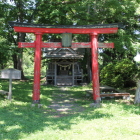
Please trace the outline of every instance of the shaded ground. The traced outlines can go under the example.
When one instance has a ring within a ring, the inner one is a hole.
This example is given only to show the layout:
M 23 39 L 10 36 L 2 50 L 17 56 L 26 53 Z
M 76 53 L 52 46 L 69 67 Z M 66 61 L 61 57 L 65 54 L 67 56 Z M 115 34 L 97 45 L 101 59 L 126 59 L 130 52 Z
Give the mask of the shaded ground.
M 51 105 L 48 106 L 48 107 L 50 111 L 50 113 L 53 113 L 54 115 L 54 117 L 59 117 L 69 115 L 76 114 L 85 110 L 85 107 L 84 107 L 77 101 L 82 100 L 80 98 L 73 96 L 74 95 L 69 92 L 71 91 L 68 91 L 66 87 L 60 87 L 58 91 L 54 91 L 52 95 L 53 101 L 52 100 Z M 86 98 L 85 99 L 86 101 Z

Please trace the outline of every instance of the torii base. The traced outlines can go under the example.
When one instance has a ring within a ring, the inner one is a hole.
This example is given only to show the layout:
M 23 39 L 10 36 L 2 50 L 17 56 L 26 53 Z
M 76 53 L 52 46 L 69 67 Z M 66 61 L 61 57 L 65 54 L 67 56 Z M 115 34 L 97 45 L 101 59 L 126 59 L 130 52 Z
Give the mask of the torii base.
M 34 100 L 31 105 L 32 107 L 36 107 L 40 108 L 42 105 L 41 103 L 40 105 L 40 100 Z
M 33 100 L 33 102 L 31 103 L 36 104 L 40 104 L 40 100 Z
M 91 102 L 90 107 L 100 108 L 101 106 L 100 100 L 94 100 L 94 103 L 92 103 Z
M 43 105 L 41 104 L 31 104 L 31 107 L 37 107 L 39 108 Z

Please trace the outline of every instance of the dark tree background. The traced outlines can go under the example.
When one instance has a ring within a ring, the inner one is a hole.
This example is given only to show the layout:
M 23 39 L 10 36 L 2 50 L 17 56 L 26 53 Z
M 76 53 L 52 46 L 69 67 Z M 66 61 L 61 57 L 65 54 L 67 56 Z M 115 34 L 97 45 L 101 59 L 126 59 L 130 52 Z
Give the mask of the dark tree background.
M 103 24 L 120 23 L 124 26 L 119 30 L 117 34 L 99 35 L 99 42 L 115 42 L 115 49 L 100 49 L 99 57 L 100 71 L 101 75 L 100 80 L 102 84 L 108 84 L 107 80 L 111 80 L 110 85 L 116 86 L 120 86 L 122 85 L 116 84 L 119 81 L 123 83 L 122 86 L 130 86 L 133 85 L 136 80 L 138 70 L 137 69 L 133 58 L 136 54 L 136 51 L 139 50 L 140 44 L 140 33 L 139 35 L 140 27 L 140 0 L 77 0 L 2 0 L 0 3 L 0 53 L 0 69 L 6 68 L 10 65 L 17 69 L 22 70 L 22 78 L 25 79 L 23 65 L 23 51 L 29 51 L 29 49 L 18 49 L 17 44 L 19 42 L 24 42 L 31 39 L 27 34 L 19 33 L 15 33 L 12 28 L 8 25 L 8 21 L 22 22 L 31 23 L 43 24 L 58 25 L 82 25 Z M 91 57 L 89 49 L 85 49 L 85 56 L 82 63 L 83 63 L 84 74 L 87 81 L 91 83 Z M 89 41 L 89 35 L 74 35 L 73 40 L 83 42 Z M 59 35 L 52 35 L 44 35 L 43 38 L 44 41 L 61 39 Z M 108 70 L 108 66 L 113 69 L 112 71 Z M 112 77 L 106 75 L 114 75 Z

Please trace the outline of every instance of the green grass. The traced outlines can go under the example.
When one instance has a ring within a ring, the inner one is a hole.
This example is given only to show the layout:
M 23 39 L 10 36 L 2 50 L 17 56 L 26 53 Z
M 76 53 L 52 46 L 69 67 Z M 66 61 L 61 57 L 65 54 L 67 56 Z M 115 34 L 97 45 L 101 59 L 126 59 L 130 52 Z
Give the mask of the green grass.
M 120 100 L 102 100 L 102 108 L 95 108 L 88 106 L 94 101 L 90 98 L 87 98 L 85 90 L 89 90 L 89 87 L 70 87 L 66 88 L 65 92 L 67 100 L 71 98 L 76 98 L 75 103 L 80 106 L 84 107 L 84 110 L 80 112 L 76 111 L 74 108 L 69 112 L 64 112 L 64 114 L 59 115 L 55 110 L 48 108 L 52 101 L 56 100 L 57 96 L 54 96 L 54 94 L 62 94 L 60 89 L 56 87 L 50 86 L 41 86 L 41 104 L 43 104 L 41 108 L 31 107 L 32 93 L 32 81 L 13 81 L 13 92 L 12 101 L 8 101 L 4 96 L 0 95 L 0 140 L 94 140 L 92 139 L 101 140 L 140 140 L 140 106 L 133 105 L 131 102 Z M 0 80 L 3 90 L 8 90 L 8 81 L 4 80 Z

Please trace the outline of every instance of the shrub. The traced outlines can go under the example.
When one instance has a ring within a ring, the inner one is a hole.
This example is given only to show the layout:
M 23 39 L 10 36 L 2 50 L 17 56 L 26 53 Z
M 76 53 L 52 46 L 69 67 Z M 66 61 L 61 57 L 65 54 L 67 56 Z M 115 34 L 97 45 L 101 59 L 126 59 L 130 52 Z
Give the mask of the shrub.
M 137 72 L 137 68 L 134 62 L 128 59 L 122 59 L 124 60 L 116 61 L 112 62 L 107 65 L 104 67 L 102 69 L 100 73 L 101 84 L 111 86 L 120 88 L 124 87 L 128 87 L 128 86 L 130 87 L 135 85 L 135 80 L 137 79 L 135 79 Z
M 0 91 L 2 88 L 2 86 L 0 82 Z

